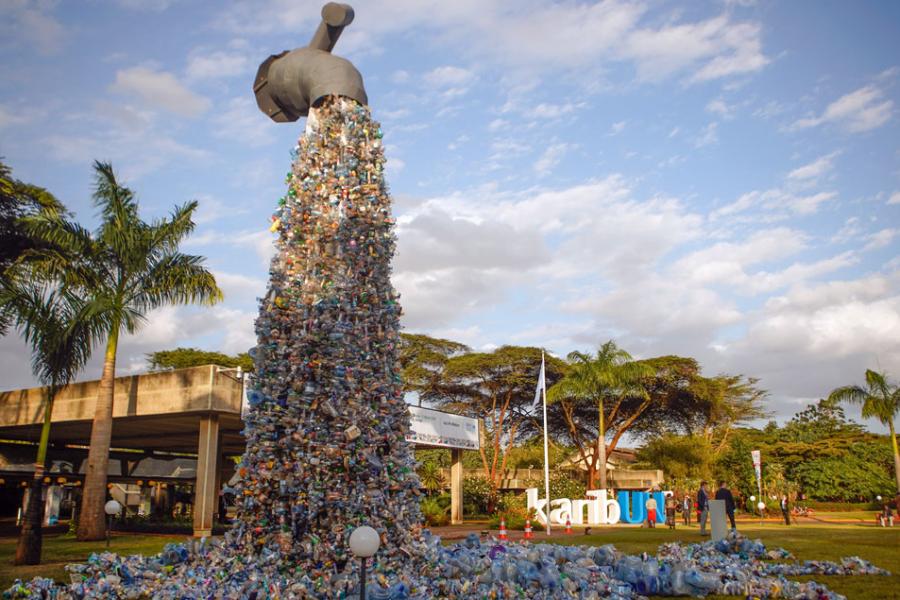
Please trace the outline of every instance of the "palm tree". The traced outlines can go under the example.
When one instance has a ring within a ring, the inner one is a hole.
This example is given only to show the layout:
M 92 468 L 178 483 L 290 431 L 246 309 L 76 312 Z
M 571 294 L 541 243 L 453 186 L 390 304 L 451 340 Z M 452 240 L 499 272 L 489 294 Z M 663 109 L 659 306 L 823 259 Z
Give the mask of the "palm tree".
M 865 374 L 866 388 L 856 385 L 845 386 L 837 388 L 830 393 L 829 401 L 848 402 L 861 405 L 863 418 L 875 418 L 888 427 L 892 444 L 895 467 L 895 476 L 898 493 L 900 493 L 900 456 L 894 423 L 894 418 L 900 411 L 900 386 L 889 384 L 886 374 L 867 369 Z
M 565 376 L 548 391 L 548 400 L 552 402 L 565 398 L 578 402 L 582 401 L 596 404 L 598 415 L 598 434 L 592 460 L 587 463 L 587 458 L 582 449 L 582 458 L 588 465 L 589 487 L 594 488 L 595 474 L 599 476 L 599 489 L 607 489 L 607 476 L 606 413 L 604 405 L 605 398 L 629 395 L 641 395 L 646 393 L 639 385 L 640 378 L 649 375 L 650 368 L 633 360 L 630 354 L 610 340 L 603 344 L 594 355 L 575 351 L 571 353 L 567 357 L 572 366 Z
M 179 253 L 178 244 L 195 228 L 191 217 L 198 204 L 194 200 L 176 208 L 169 218 L 147 223 L 138 218 L 138 205 L 131 190 L 119 184 L 109 163 L 94 162 L 95 180 L 94 203 L 100 210 L 101 224 L 94 234 L 79 225 L 57 216 L 41 215 L 23 220 L 29 234 L 48 243 L 51 247 L 27 253 L 25 258 L 37 271 L 59 279 L 66 288 L 88 300 L 88 312 L 102 316 L 107 324 L 105 357 L 93 422 L 81 514 L 77 534 L 78 540 L 99 540 L 104 538 L 106 525 L 103 510 L 107 493 L 107 474 L 112 425 L 115 370 L 118 340 L 122 332 L 133 333 L 143 324 L 147 312 L 163 305 L 183 303 L 214 303 L 223 298 L 213 276 L 203 265 L 203 257 Z
M 434 494 L 440 492 L 444 487 L 445 483 L 444 478 L 439 465 L 434 462 L 429 461 L 423 463 L 420 467 L 418 473 L 421 485 L 427 490 L 429 494 Z
M 57 393 L 75 377 L 89 359 L 94 343 L 100 339 L 105 328 L 102 315 L 88 311 L 85 302 L 64 290 L 54 289 L 52 285 L 20 277 L 5 276 L 0 282 L 0 307 L 32 349 L 32 368 L 35 375 L 46 386 L 43 410 L 43 421 L 32 484 L 13 564 L 37 565 L 41 562 L 43 506 L 43 480 L 48 448 L 53 404 Z

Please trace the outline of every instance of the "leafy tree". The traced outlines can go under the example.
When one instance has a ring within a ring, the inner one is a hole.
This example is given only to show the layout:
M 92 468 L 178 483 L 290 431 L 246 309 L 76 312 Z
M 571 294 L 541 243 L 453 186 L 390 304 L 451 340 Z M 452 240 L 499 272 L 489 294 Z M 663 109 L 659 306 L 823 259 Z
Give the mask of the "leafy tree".
M 694 413 L 701 425 L 696 431 L 706 439 L 712 453 L 717 454 L 726 446 L 735 427 L 745 425 L 754 420 L 763 418 L 769 415 L 762 406 L 767 393 L 757 387 L 758 380 L 754 378 L 745 379 L 742 375 L 720 375 L 710 379 L 704 379 L 696 384 L 699 389 L 706 388 L 700 395 L 707 400 L 708 408 Z
M 846 454 L 839 456 L 823 456 L 798 464 L 794 475 L 800 487 L 808 496 L 837 501 L 857 501 L 863 499 L 871 499 L 880 494 L 887 495 L 892 486 L 892 481 L 888 474 L 891 460 L 890 451 L 886 445 L 858 443 L 851 446 Z
M 471 351 L 468 347 L 463 344 L 449 340 L 439 338 L 435 338 L 422 334 L 401 333 L 401 343 L 399 360 L 401 367 L 401 374 L 404 385 L 404 391 L 416 393 L 420 403 L 437 401 L 441 394 L 441 385 L 444 367 L 450 358 Z
M 59 391 L 73 379 L 89 359 L 93 344 L 100 339 L 107 326 L 102 315 L 89 310 L 86 302 L 65 290 L 55 289 L 46 283 L 27 277 L 27 273 L 19 277 L 0 278 L 0 305 L 10 317 L 13 326 L 32 348 L 32 371 L 46 387 L 43 405 L 43 420 L 35 465 L 34 477 L 31 483 L 29 498 L 15 555 L 14 564 L 40 565 L 42 545 L 43 500 L 42 495 L 54 400 Z
M 212 364 L 232 368 L 238 367 L 247 372 L 252 372 L 255 364 L 249 354 L 243 353 L 231 356 L 220 352 L 199 350 L 194 348 L 177 348 L 172 350 L 159 351 L 147 354 L 147 358 L 151 369 L 157 370 L 170 369 L 179 369 Z
M 21 182 L 13 177 L 11 168 L 0 160 L 0 241 L 0 277 L 12 277 L 8 270 L 27 250 L 37 248 L 40 244 L 22 229 L 19 222 L 22 218 L 39 214 L 43 212 L 54 214 L 68 214 L 64 206 L 49 192 L 41 187 Z M 14 317 L 7 311 L 0 309 L 0 335 L 3 335 Z
M 713 454 L 708 440 L 701 436 L 684 436 L 673 434 L 665 434 L 647 442 L 638 452 L 637 458 L 640 463 L 651 468 L 663 470 L 667 481 L 674 482 L 693 481 L 711 478 L 711 461 Z
M 131 190 L 119 184 L 109 163 L 95 162 L 95 204 L 100 210 L 101 223 L 95 234 L 58 215 L 39 215 L 23 220 L 26 233 L 50 246 L 26 252 L 25 257 L 36 270 L 56 279 L 72 293 L 87 299 L 89 313 L 103 316 L 107 325 L 105 358 L 92 428 L 78 540 L 98 540 L 104 537 L 106 524 L 103 509 L 107 493 L 107 477 L 111 432 L 117 345 L 121 331 L 134 333 L 144 321 L 147 312 L 162 305 L 197 302 L 211 304 L 221 299 L 222 295 L 213 276 L 203 265 L 203 257 L 179 253 L 178 245 L 194 228 L 192 216 L 197 206 L 195 201 L 176 207 L 170 217 L 149 223 L 142 221 L 138 214 L 138 204 Z
M 443 367 L 439 388 L 434 395 L 434 403 L 448 411 L 478 419 L 481 428 L 482 440 L 479 451 L 485 478 L 492 490 L 494 500 L 507 465 L 507 451 L 528 432 L 531 421 L 527 415 L 533 400 L 541 357 L 541 349 L 531 347 L 503 346 L 491 352 L 459 354 L 448 358 Z M 564 363 L 558 359 L 547 355 L 547 377 L 551 383 L 559 377 Z
M 763 458 L 762 473 L 766 493 L 794 495 L 797 491 L 812 499 L 847 501 L 869 498 L 876 493 L 885 494 L 890 481 L 891 452 L 885 437 L 866 432 L 860 425 L 848 420 L 837 400 L 825 399 L 802 410 L 781 428 L 772 422 L 762 430 L 743 428 L 736 429 L 728 444 L 715 459 L 715 476 L 728 480 L 745 495 L 756 493 L 756 484 L 750 456 L 750 450 L 760 450 Z
M 863 434 L 865 430 L 861 425 L 851 421 L 847 418 L 843 409 L 836 398 L 821 399 L 815 404 L 810 405 L 795 415 L 785 426 L 780 433 L 780 439 L 791 442 L 804 443 L 812 443 L 822 439 L 843 436 L 855 436 Z
M 631 398 L 647 400 L 645 391 L 640 385 L 640 379 L 649 375 L 651 371 L 649 367 L 634 362 L 629 354 L 612 341 L 608 341 L 600 347 L 594 356 L 575 351 L 567 355 L 570 365 L 563 378 L 548 391 L 548 401 L 559 404 L 572 441 L 588 471 L 589 486 L 593 487 L 599 474 L 600 489 L 607 489 L 606 457 L 608 450 L 606 440 L 607 424 L 622 416 L 621 410 L 624 402 Z M 584 427 L 585 412 L 596 406 L 596 434 L 591 436 L 591 426 Z M 606 405 L 607 400 L 611 401 L 608 416 Z M 621 431 L 627 430 L 627 424 Z
M 866 387 L 853 385 L 837 388 L 831 392 L 829 399 L 844 402 L 848 402 L 861 405 L 863 418 L 875 418 L 888 427 L 893 451 L 895 480 L 898 493 L 900 493 L 900 456 L 894 423 L 894 418 L 900 411 L 900 387 L 890 384 L 885 374 L 868 369 L 865 374 Z

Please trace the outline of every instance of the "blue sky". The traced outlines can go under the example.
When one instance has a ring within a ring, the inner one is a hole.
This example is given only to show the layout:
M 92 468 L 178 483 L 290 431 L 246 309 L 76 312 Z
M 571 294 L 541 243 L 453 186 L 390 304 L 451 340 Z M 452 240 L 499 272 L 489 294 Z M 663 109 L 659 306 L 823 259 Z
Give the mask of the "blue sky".
M 394 282 L 402 295 L 405 327 L 486 348 L 506 343 L 540 345 L 562 354 L 614 339 L 638 357 L 673 353 L 697 357 L 710 375 L 723 371 L 757 377 L 770 393 L 770 410 L 782 417 L 875 367 L 900 376 L 900 154 L 897 111 L 900 80 L 900 4 L 892 2 L 594 2 L 372 0 L 355 2 L 356 16 L 334 52 L 352 59 L 364 76 L 374 117 L 383 123 L 399 236 Z M 190 2 L 186 0 L 120 0 L 48 1 L 0 0 L 0 152 L 19 178 L 48 187 L 88 224 L 95 219 L 90 201 L 92 159 L 110 160 L 140 198 L 145 217 L 159 216 L 188 199 L 199 199 L 198 226 L 186 249 L 206 256 L 228 298 L 214 309 L 163 308 L 139 334 L 122 341 L 121 372 L 143 370 L 145 352 L 182 345 L 237 352 L 254 345 L 255 298 L 264 290 L 273 237 L 267 230 L 302 123 L 272 124 L 256 109 L 251 90 L 256 67 L 269 54 L 306 44 L 318 21 L 320 3 L 304 1 Z M 30 385 L 26 356 L 18 339 L 0 339 L 0 388 Z

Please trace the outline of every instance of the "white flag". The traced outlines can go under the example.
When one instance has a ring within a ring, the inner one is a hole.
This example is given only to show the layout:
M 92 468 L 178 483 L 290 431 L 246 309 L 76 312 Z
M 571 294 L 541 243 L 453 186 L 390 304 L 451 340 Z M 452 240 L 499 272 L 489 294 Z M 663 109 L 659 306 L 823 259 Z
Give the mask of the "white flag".
M 540 400 L 542 388 L 544 387 L 545 377 L 545 369 L 543 355 L 542 357 L 542 361 L 536 388 L 534 400 L 530 410 L 534 410 L 538 407 Z

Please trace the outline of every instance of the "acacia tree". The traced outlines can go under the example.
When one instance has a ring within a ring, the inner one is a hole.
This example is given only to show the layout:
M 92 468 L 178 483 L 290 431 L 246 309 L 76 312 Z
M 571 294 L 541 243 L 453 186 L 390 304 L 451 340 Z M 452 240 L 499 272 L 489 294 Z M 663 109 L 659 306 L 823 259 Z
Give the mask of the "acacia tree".
M 139 218 L 137 202 L 132 191 L 120 185 L 109 163 L 94 162 L 95 178 L 94 204 L 100 211 L 101 223 L 95 234 L 58 215 L 40 215 L 23 220 L 28 235 L 47 243 L 47 247 L 26 252 L 25 257 L 37 271 L 59 280 L 65 288 L 87 300 L 89 313 L 103 316 L 106 325 L 106 349 L 93 422 L 83 496 L 83 504 L 77 532 L 78 540 L 100 540 L 105 536 L 106 523 L 103 509 L 107 493 L 107 476 L 112 425 L 115 371 L 118 340 L 122 332 L 133 333 L 143 324 L 147 312 L 162 305 L 185 303 L 214 303 L 223 298 L 213 276 L 203 265 L 204 258 L 178 252 L 179 243 L 195 228 L 192 216 L 198 204 L 195 200 L 175 208 L 169 218 L 147 223 Z
M 507 464 L 508 451 L 523 435 L 524 426 L 531 421 L 528 415 L 534 396 L 542 352 L 541 348 L 512 346 L 503 346 L 491 352 L 465 353 L 448 358 L 441 369 L 441 379 L 433 399 L 435 404 L 452 412 L 478 419 L 482 435 L 482 443 L 479 450 L 483 471 L 492 493 L 489 509 L 492 510 Z M 546 376 L 549 384 L 559 378 L 566 364 L 549 354 L 546 358 Z
M 86 303 L 72 294 L 55 288 L 51 284 L 35 281 L 23 275 L 13 276 L 8 272 L 0 281 L 0 307 L 9 315 L 13 328 L 17 330 L 32 348 L 32 371 L 45 387 L 43 403 L 43 420 L 28 501 L 16 550 L 14 565 L 35 565 L 41 562 L 43 506 L 43 479 L 46 465 L 54 400 L 60 389 L 69 383 L 84 366 L 90 356 L 94 343 L 100 339 L 107 325 L 104 321 L 104 315 L 88 310 Z
M 900 456 L 894 423 L 894 418 L 900 411 L 900 386 L 892 385 L 885 374 L 868 369 L 865 374 L 866 387 L 855 385 L 840 387 L 833 390 L 829 396 L 829 400 L 841 402 L 848 402 L 861 405 L 863 418 L 875 418 L 888 427 L 893 450 L 895 478 L 898 494 L 900 494 Z
M 421 334 L 401 333 L 401 342 L 399 358 L 404 391 L 414 393 L 418 396 L 419 403 L 436 401 L 441 395 L 441 385 L 444 367 L 450 358 L 470 351 L 469 346 L 453 341 Z

